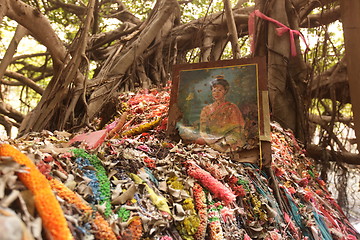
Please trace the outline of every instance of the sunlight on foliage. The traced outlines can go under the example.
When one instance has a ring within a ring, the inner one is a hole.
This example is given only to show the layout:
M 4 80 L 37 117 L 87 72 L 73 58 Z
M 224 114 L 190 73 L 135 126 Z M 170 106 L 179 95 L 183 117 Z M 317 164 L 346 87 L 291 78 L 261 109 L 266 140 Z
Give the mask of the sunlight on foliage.
M 148 15 L 155 5 L 155 2 L 157 1 L 149 0 L 144 0 L 146 1 L 138 0 L 132 0 L 128 1 L 124 1 L 124 3 L 131 12 L 137 17 L 142 20 L 145 20 L 148 16 Z

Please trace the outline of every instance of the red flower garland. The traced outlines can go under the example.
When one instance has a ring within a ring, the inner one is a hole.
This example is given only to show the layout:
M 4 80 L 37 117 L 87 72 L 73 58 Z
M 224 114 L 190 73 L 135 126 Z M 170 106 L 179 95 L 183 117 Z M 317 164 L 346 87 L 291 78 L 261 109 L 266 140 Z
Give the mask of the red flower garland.
M 213 194 L 215 198 L 220 198 L 225 204 L 229 204 L 235 201 L 236 197 L 228 188 L 219 181 L 213 177 L 210 173 L 204 170 L 198 166 L 193 162 L 188 161 L 185 165 L 187 167 L 187 171 L 188 175 L 196 179 L 197 180 Z

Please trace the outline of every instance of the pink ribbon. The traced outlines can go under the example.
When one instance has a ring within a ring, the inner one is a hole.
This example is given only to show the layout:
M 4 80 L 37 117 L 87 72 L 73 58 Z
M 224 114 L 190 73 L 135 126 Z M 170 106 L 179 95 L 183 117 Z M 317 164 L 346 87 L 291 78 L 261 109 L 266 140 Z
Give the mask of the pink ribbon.
M 265 15 L 258 10 L 256 10 L 250 14 L 248 24 L 248 28 L 251 44 L 251 50 L 253 53 L 254 49 L 254 38 L 253 40 L 255 29 L 255 16 L 271 22 L 274 23 L 279 26 L 276 30 L 278 36 L 282 36 L 284 33 L 289 32 L 290 38 L 290 43 L 291 53 L 292 57 L 297 55 L 295 43 L 294 35 L 296 35 L 300 36 L 303 40 L 306 46 L 308 49 L 308 45 L 304 37 L 299 31 L 291 29 L 285 25 L 278 21 Z

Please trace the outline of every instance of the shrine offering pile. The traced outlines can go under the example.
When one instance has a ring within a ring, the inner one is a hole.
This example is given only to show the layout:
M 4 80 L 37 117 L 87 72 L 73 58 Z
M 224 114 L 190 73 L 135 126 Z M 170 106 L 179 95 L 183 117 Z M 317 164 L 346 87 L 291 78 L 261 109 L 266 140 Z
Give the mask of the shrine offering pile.
M 272 124 L 271 148 L 272 152 L 272 166 L 267 168 L 253 163 L 241 163 L 233 160 L 230 154 L 218 152 L 206 146 L 194 144 L 186 144 L 167 139 L 165 133 L 170 93 L 164 91 L 137 92 L 120 95 L 122 104 L 118 116 L 105 127 L 92 134 L 78 134 L 76 141 L 71 141 L 75 135 L 65 132 L 51 132 L 31 133 L 14 140 L 3 141 L 0 146 L 0 239 L 85 239 L 120 239 L 124 240 L 137 239 L 181 240 L 222 239 L 246 240 L 253 239 L 307 239 L 312 240 L 327 239 L 351 240 L 359 239 L 359 235 L 349 222 L 316 170 L 313 160 L 305 156 L 304 151 L 291 132 L 283 129 L 276 123 Z

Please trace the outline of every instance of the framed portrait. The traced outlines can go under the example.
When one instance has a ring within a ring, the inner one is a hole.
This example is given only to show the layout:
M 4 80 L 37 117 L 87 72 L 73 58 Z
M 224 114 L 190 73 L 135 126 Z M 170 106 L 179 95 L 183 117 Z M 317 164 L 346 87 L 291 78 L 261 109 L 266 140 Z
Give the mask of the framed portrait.
M 252 152 L 257 156 L 261 150 L 261 142 L 270 140 L 270 130 L 266 74 L 266 65 L 265 58 L 247 58 L 243 59 L 199 63 L 174 65 L 170 103 L 168 127 L 167 131 L 168 135 L 174 138 L 180 138 L 186 143 L 192 143 L 205 144 L 221 152 L 237 153 L 240 159 L 242 154 Z

